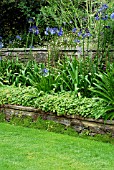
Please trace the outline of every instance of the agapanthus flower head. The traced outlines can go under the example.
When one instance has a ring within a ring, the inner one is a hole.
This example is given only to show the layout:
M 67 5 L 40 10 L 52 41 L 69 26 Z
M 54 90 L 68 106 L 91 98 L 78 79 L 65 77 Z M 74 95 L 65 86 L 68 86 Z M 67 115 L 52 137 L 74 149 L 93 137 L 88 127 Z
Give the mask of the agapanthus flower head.
M 82 35 L 82 31 L 80 30 L 77 35 L 80 37 Z
M 49 31 L 51 35 L 54 35 L 55 33 L 54 29 L 52 28 L 50 28 Z
M 46 34 L 44 35 L 49 35 L 49 27 L 46 27 L 46 29 L 44 33 Z
M 86 33 L 83 33 L 82 36 L 83 39 L 87 37 Z
M 97 11 L 100 12 L 105 12 L 107 10 L 108 6 L 107 4 L 103 4 L 99 10 Z
M 110 16 L 111 19 L 114 20 L 114 11 Z
M 53 35 L 57 33 L 58 29 L 55 27 L 53 28 L 49 28 L 49 31 L 51 35 Z
M 103 20 L 107 20 L 108 19 L 108 15 L 102 15 L 101 18 Z
M 48 74 L 48 69 L 44 68 L 41 70 L 41 71 L 44 77 L 45 76 Z
M 16 39 L 21 41 L 23 39 L 18 35 L 16 35 Z
M 99 20 L 100 18 L 98 14 L 99 13 L 95 14 L 94 18 L 96 19 L 94 20 Z
M 58 28 L 54 27 L 55 28 L 46 27 L 45 35 L 49 35 L 49 34 L 53 35 L 57 33 L 58 32 Z
M 29 21 L 27 22 L 31 24 L 35 22 L 33 18 L 29 18 L 28 20 Z
M 63 31 L 61 27 L 58 32 L 58 36 L 62 36 L 63 35 Z
M 90 37 L 91 36 L 90 32 L 86 32 L 84 35 L 84 37 Z
M 35 26 L 31 26 L 29 29 L 29 32 L 34 34 L 37 35 L 39 34 L 39 30 L 37 26 L 33 25 Z
M 4 46 L 2 42 L 0 42 L 0 49 L 4 47 L 2 46 Z
M 0 40 L 2 40 L 2 37 L 0 35 Z
M 74 29 L 73 27 L 72 32 L 75 33 L 77 29 L 75 27 Z

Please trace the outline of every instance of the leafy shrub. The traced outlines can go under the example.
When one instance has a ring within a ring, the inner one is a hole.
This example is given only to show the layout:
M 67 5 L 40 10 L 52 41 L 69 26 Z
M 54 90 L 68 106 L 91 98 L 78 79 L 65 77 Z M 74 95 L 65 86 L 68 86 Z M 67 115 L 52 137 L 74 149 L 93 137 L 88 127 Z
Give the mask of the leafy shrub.
M 57 114 L 58 115 L 80 115 L 84 117 L 88 117 L 95 118 L 97 119 L 101 117 L 103 118 L 106 116 L 105 113 L 105 107 L 106 105 L 102 100 L 93 98 L 77 98 L 76 95 L 71 93 L 72 92 L 55 93 L 47 94 L 43 92 L 38 92 L 37 89 L 30 87 L 19 88 L 13 87 L 4 87 L 4 86 L 0 88 L 0 104 L 14 104 L 26 106 L 32 106 L 36 108 L 38 108 L 46 112 L 50 112 L 50 111 Z

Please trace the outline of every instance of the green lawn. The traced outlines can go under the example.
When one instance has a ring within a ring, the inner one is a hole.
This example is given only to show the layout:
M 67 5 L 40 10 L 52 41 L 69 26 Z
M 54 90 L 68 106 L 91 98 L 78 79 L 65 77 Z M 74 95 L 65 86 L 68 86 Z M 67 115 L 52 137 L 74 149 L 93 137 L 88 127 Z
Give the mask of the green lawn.
M 50 132 L 35 129 L 16 126 L 11 125 L 4 123 L 0 123 L 0 170 L 114 170 L 114 145 L 108 143 L 104 143 L 91 140 L 73 137 L 66 135 L 58 134 Z

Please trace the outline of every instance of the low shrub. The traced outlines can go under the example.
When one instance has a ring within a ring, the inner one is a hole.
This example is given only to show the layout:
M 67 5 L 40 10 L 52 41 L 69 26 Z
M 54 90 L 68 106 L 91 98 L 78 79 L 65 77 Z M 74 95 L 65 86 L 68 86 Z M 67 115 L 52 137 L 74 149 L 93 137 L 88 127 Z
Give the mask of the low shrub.
M 104 100 L 97 98 L 89 98 L 83 97 L 85 98 L 79 97 L 73 93 L 69 92 L 53 93 L 53 92 L 49 94 L 42 92 L 38 92 L 37 89 L 36 89 L 32 87 L 21 87 L 19 88 L 11 86 L 2 86 L 0 89 L 0 105 L 5 104 L 13 104 L 25 106 L 29 106 L 33 107 L 38 108 L 46 112 L 52 112 L 57 114 L 58 115 L 80 115 L 84 117 L 88 117 L 97 119 L 100 118 L 105 118 L 105 106 L 106 106 L 105 102 L 102 101 Z

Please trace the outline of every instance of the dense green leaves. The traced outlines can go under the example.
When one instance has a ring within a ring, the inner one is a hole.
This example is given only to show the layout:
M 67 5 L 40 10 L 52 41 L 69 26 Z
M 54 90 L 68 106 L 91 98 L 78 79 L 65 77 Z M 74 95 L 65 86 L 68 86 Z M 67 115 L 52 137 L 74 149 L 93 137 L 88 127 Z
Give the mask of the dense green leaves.
M 111 64 L 110 67 L 110 69 L 107 69 L 107 72 L 97 74 L 97 76 L 94 83 L 93 82 L 94 86 L 93 88 L 90 89 L 101 98 L 107 103 L 106 111 L 107 113 L 107 117 L 113 118 L 114 116 L 114 64 Z
M 105 116 L 105 112 L 104 112 L 106 104 L 101 100 L 98 98 L 76 98 L 78 97 L 74 94 L 70 92 L 54 93 L 49 94 L 42 92 L 38 92 L 37 89 L 31 87 L 19 88 L 14 87 L 10 86 L 4 86 L 0 88 L 0 104 L 14 104 L 26 106 L 32 106 L 36 108 L 38 108 L 46 112 L 52 112 L 57 114 L 58 115 L 80 115 L 84 117 L 88 117 L 95 118 L 97 119 L 101 117 L 104 118 Z

